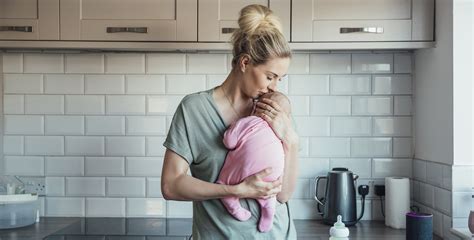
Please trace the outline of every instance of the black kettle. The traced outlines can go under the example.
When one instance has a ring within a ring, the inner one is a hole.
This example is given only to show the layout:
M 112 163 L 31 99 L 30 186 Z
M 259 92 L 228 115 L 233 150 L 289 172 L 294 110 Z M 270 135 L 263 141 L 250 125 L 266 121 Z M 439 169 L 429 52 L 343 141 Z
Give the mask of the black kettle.
M 334 168 L 328 172 L 327 176 L 319 176 L 315 178 L 315 194 L 314 198 L 317 202 L 318 214 L 320 214 L 324 223 L 332 225 L 337 221 L 337 216 L 342 215 L 342 220 L 346 226 L 351 226 L 356 224 L 363 216 L 363 207 L 362 209 L 361 216 L 357 219 L 356 197 L 355 182 L 359 176 L 353 173 L 346 168 Z M 324 198 L 318 198 L 318 184 L 321 179 L 326 179 L 326 185 Z M 365 203 L 365 196 L 363 200 L 362 207 Z M 324 207 L 321 212 L 320 207 Z

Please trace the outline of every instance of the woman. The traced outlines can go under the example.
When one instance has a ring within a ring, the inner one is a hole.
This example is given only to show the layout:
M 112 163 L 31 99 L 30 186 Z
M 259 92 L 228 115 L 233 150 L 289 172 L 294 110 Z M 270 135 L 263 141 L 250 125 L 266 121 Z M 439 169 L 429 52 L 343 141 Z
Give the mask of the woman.
M 258 116 L 266 120 L 283 143 L 285 154 L 284 176 L 275 182 L 263 182 L 263 178 L 271 173 L 270 168 L 248 177 L 238 185 L 223 185 L 215 183 L 225 159 L 227 151 L 222 141 L 224 132 L 229 125 L 240 118 L 250 115 L 254 105 L 254 100 L 267 92 L 276 90 L 277 82 L 286 75 L 291 57 L 290 47 L 282 34 L 280 23 L 268 8 L 258 5 L 250 5 L 241 10 L 239 21 L 240 29 L 234 32 L 232 37 L 233 51 L 232 70 L 222 85 L 212 89 L 186 96 L 179 105 L 173 118 L 167 138 L 164 145 L 167 149 L 165 154 L 161 182 L 163 197 L 168 200 L 193 201 L 193 239 L 296 239 L 296 233 L 287 202 L 294 190 L 297 177 L 297 161 L 298 137 L 292 126 L 289 118 L 277 103 L 271 100 L 263 100 L 255 104 Z M 255 199 L 261 198 L 265 199 L 276 196 L 278 203 L 276 209 L 272 230 L 266 233 L 260 233 L 256 227 L 260 216 L 259 207 Z M 239 222 L 229 215 L 219 199 L 227 197 L 239 197 L 242 206 L 248 209 L 253 215 L 248 221 Z M 186 174 L 190 167 L 192 177 Z

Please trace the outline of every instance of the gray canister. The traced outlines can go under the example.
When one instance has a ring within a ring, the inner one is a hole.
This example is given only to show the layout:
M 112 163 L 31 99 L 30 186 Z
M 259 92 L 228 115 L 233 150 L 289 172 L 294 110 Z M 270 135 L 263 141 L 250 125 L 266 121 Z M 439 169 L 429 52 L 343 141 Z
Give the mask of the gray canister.
M 428 213 L 422 213 L 410 212 L 406 214 L 406 240 L 433 240 L 433 215 Z

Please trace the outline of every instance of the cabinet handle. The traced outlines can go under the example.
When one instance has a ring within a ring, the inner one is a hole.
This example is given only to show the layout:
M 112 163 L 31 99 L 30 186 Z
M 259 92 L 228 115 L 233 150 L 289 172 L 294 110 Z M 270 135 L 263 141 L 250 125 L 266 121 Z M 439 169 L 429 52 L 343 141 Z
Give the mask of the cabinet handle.
M 375 33 L 377 34 L 385 32 L 383 27 L 368 27 L 354 28 L 344 27 L 339 29 L 341 34 L 354 33 Z
M 0 26 L 0 31 L 7 31 L 24 32 L 32 32 L 33 28 L 32 26 Z
M 233 33 L 235 31 L 239 29 L 240 28 L 222 28 L 222 33 L 225 34 Z
M 108 32 L 106 33 L 118 33 L 122 32 L 135 33 L 147 33 L 147 27 L 107 27 L 106 31 Z

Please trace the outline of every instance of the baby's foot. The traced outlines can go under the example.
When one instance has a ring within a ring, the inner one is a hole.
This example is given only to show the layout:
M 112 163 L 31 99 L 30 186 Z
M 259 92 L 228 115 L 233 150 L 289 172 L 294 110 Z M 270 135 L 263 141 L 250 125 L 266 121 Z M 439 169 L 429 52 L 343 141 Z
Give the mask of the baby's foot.
M 247 209 L 241 207 L 239 210 L 235 211 L 234 215 L 233 213 L 232 215 L 237 219 L 240 221 L 244 221 L 248 220 L 251 216 L 250 210 L 249 212 Z
M 260 232 L 267 232 L 271 230 L 273 223 L 273 216 L 274 212 L 272 209 L 268 209 L 262 208 L 262 213 L 259 223 L 258 228 Z

